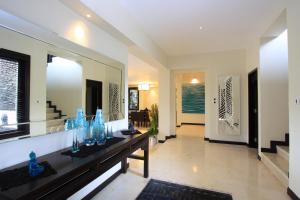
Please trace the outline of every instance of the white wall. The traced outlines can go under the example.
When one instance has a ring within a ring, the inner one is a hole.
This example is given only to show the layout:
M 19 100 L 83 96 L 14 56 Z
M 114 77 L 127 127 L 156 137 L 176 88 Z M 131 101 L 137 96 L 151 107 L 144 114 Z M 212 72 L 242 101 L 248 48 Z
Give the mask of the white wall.
M 205 125 L 206 123 L 205 136 L 211 139 L 231 141 L 246 142 L 248 141 L 247 115 L 247 86 L 246 63 L 246 52 L 243 50 L 235 50 L 231 51 L 225 52 L 208 53 L 190 56 L 170 57 L 169 62 L 169 67 L 176 71 L 183 71 L 180 69 L 186 69 L 185 72 L 188 70 L 205 72 L 205 83 L 206 85 L 205 90 L 206 96 L 205 98 L 206 102 Z M 237 75 L 241 77 L 241 135 L 235 136 L 230 136 L 218 134 L 217 125 L 217 104 L 214 104 L 214 98 L 217 98 L 217 81 L 219 75 Z M 175 104 L 171 98 L 171 112 L 174 112 L 175 108 Z M 171 119 L 172 126 L 174 125 L 173 120 L 175 119 Z M 174 87 L 170 89 L 174 90 Z M 171 77 L 174 78 L 173 74 Z M 174 83 L 174 80 L 171 81 Z
M 289 186 L 294 193 L 300 198 L 300 159 L 299 161 L 300 153 L 300 106 L 295 104 L 295 99 L 300 96 L 300 77 L 299 79 L 300 71 L 300 37 L 299 39 L 300 31 L 300 25 L 299 21 L 300 17 L 300 1 L 293 0 L 289 0 L 287 15 L 288 29 L 288 45 L 289 67 L 289 117 L 290 121 L 289 126 L 290 139 L 289 160 Z
M 161 140 L 165 140 L 165 136 L 168 136 L 172 134 L 174 134 L 170 132 L 170 91 L 171 91 L 170 86 L 170 70 L 163 67 L 161 67 L 158 72 L 159 76 L 159 108 L 158 106 L 159 112 L 159 133 L 158 138 Z
M 112 26 L 120 32 L 137 46 L 153 58 L 159 62 L 163 65 L 166 65 L 167 59 L 165 53 L 149 38 L 135 21 L 126 10 L 122 7 L 118 1 L 108 1 L 86 0 L 82 0 L 80 1 L 93 11 L 105 21 L 109 23 Z M 72 2 L 72 0 L 68 2 Z
M 262 41 L 260 53 L 260 69 L 259 67 L 260 75 L 259 79 L 260 81 L 260 118 L 259 122 L 261 134 L 260 135 L 260 146 L 266 148 L 270 148 L 270 141 L 273 140 L 285 141 L 285 135 L 288 131 L 289 118 L 288 114 L 289 110 L 288 105 L 288 60 L 287 37 L 287 33 L 285 30 L 282 34 L 275 38 L 263 38 Z
M 190 114 L 182 113 L 181 118 L 181 123 L 189 123 L 202 124 L 200 125 L 205 124 L 205 114 Z
M 287 56 L 286 48 L 277 50 L 280 51 L 284 50 L 283 56 L 280 55 L 278 59 L 271 50 L 267 54 L 267 51 L 263 51 L 264 58 L 261 60 L 262 53 L 261 49 L 262 43 L 268 41 L 268 39 L 275 38 L 286 29 L 286 10 L 284 10 L 278 14 L 268 26 L 262 28 L 263 32 L 259 32 L 256 36 L 251 38 L 248 44 L 246 60 L 247 68 L 247 73 L 249 73 L 255 69 L 258 69 L 258 107 L 259 129 L 259 141 L 258 145 L 259 153 L 261 152 L 261 147 L 269 147 L 268 141 L 274 133 L 274 139 L 283 140 L 284 134 L 286 131 L 279 133 L 276 130 L 272 135 L 268 129 L 269 125 L 268 124 L 270 119 L 262 118 L 270 109 L 271 104 L 267 104 L 264 109 L 262 104 L 266 105 L 266 101 L 268 101 L 268 97 L 264 94 L 268 94 L 269 90 L 266 90 L 271 79 L 273 72 L 268 72 L 268 67 L 261 70 L 263 66 L 262 61 L 264 64 L 272 62 L 274 58 L 281 62 L 285 60 L 285 67 L 286 65 L 286 54 Z M 266 132 L 267 138 L 263 135 L 263 131 Z M 281 80 L 281 82 L 275 84 L 284 85 Z M 264 141 L 262 145 L 262 137 L 264 137 Z M 286 80 L 286 70 L 284 76 Z M 289 118 L 287 117 L 283 121 L 287 122 L 285 121 Z M 261 122 L 265 125 L 260 126 Z M 266 111 L 263 115 L 262 111 Z M 283 130 L 283 126 L 279 129 Z M 248 118 L 247 120 L 247 127 L 248 125 Z M 271 60 L 267 57 L 270 56 Z M 272 45 L 268 45 L 269 48 Z M 247 114 L 248 112 L 248 106 L 247 108 Z M 277 63 L 274 64 L 277 66 Z M 276 76 L 273 78 L 276 79 Z
M 56 105 L 59 110 L 62 110 L 62 114 L 66 115 L 70 117 L 75 116 L 76 109 L 82 107 L 82 67 L 80 64 L 73 61 L 58 57 L 54 57 L 51 63 L 48 63 L 47 70 L 47 100 L 51 101 Z
M 299 160 L 300 154 L 300 150 L 299 146 L 300 142 L 300 125 L 299 121 L 300 117 L 300 107 L 296 103 L 296 98 L 300 97 L 300 81 L 299 77 L 300 71 L 300 41 L 299 37 L 300 33 L 300 26 L 299 22 L 300 14 L 299 12 L 300 8 L 300 1 L 288 0 L 287 15 L 288 44 L 288 92 L 289 100 L 288 98 L 289 114 L 289 135 L 290 139 L 289 150 L 289 188 L 300 198 L 300 164 Z M 260 42 L 259 38 L 264 34 L 262 34 L 256 38 L 254 38 L 251 44 L 247 50 L 247 67 L 249 72 L 254 68 L 259 67 L 260 63 L 259 59 L 260 51 Z M 259 89 L 259 95 L 262 95 Z M 271 125 L 275 125 L 272 122 Z M 266 29 L 269 27 L 265 27 Z
M 149 87 L 151 88 L 147 91 L 139 91 L 139 108 L 140 110 L 144 110 L 146 108 L 150 110 L 151 109 L 151 105 L 156 104 L 158 105 L 159 101 L 159 97 L 158 95 L 159 91 L 158 87 Z
M 0 8 L 14 15 L 33 23 L 34 24 L 60 36 L 68 40 L 94 50 L 102 54 L 119 61 L 127 61 L 127 47 L 109 34 L 77 14 L 68 8 L 58 0 L 46 0 L 42 1 L 36 0 L 28 0 L 24 1 L 14 0 L 8 1 L 0 1 Z M 81 29 L 84 37 L 80 38 L 76 37 L 77 33 L 77 29 Z M 11 23 L 8 25 L 19 25 L 17 24 Z M 49 8 L 51 8 L 51 12 L 49 12 Z M 25 31 L 31 31 L 30 29 Z

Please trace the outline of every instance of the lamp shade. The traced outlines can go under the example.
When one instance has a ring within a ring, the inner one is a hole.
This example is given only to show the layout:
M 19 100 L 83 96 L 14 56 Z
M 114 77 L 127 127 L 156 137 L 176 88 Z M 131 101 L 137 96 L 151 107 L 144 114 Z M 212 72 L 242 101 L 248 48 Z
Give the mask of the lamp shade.
M 149 83 L 140 83 L 142 84 L 138 84 L 138 90 L 149 90 L 150 86 L 149 87 Z

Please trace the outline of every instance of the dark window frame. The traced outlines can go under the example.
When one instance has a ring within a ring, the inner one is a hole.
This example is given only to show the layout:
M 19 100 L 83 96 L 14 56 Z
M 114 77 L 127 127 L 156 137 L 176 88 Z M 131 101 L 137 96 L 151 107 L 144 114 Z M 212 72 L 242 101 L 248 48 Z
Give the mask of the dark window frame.
M 20 53 L 5 49 L 0 48 L 0 58 L 13 61 L 17 61 L 19 63 L 18 74 L 18 94 L 17 101 L 18 99 L 17 114 L 17 123 L 23 123 L 31 121 L 29 116 L 30 110 L 30 56 L 25 54 Z M 16 130 L 7 131 L 0 133 L 0 140 L 2 139 L 6 139 L 30 134 L 29 129 L 30 131 L 30 126 L 29 124 L 25 124 L 23 125 L 19 125 L 17 129 L 18 130 Z

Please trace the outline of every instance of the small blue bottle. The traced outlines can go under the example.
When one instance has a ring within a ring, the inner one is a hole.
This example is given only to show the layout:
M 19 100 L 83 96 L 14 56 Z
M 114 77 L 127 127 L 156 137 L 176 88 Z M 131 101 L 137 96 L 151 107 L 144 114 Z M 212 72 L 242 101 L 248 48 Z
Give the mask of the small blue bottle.
M 37 162 L 36 158 L 36 154 L 32 151 L 29 155 L 30 159 L 28 166 L 29 174 L 31 177 L 35 177 L 42 173 L 44 171 L 44 167 L 39 165 Z

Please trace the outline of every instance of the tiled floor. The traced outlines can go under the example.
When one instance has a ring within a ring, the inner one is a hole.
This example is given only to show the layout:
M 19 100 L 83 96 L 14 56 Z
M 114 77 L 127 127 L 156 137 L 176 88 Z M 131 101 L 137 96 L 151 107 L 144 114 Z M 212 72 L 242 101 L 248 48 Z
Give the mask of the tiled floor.
M 183 126 L 177 130 L 177 138 L 168 140 L 163 144 L 158 144 L 151 149 L 150 158 L 150 178 L 168 181 L 203 188 L 205 188 L 232 194 L 235 200 L 285 200 L 290 198 L 286 194 L 286 189 L 268 170 L 262 163 L 257 160 L 255 151 L 244 146 L 217 144 L 209 143 L 203 140 L 204 127 L 196 126 Z M 103 190 L 93 198 L 98 200 L 102 199 L 109 200 L 128 200 L 135 199 L 149 180 L 142 177 L 142 169 L 143 165 L 142 161 L 130 160 L 130 168 L 127 174 L 122 174 Z

